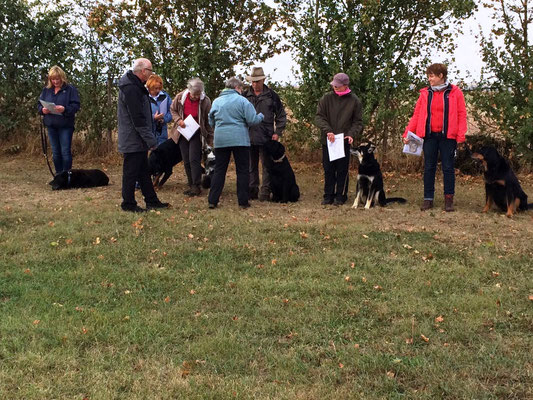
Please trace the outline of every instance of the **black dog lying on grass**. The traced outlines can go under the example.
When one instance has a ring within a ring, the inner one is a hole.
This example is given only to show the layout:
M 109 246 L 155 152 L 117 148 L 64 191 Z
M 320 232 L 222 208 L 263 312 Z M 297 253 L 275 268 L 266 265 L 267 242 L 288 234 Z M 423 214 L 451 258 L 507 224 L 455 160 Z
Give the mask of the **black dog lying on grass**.
M 299 188 L 296 181 L 294 172 L 286 156 L 285 149 L 282 143 L 274 140 L 269 140 L 264 146 L 265 159 L 264 164 L 267 169 L 271 179 L 270 186 L 272 194 L 272 201 L 284 203 L 289 202 L 294 202 L 298 201 L 300 194 Z
M 154 177 L 153 182 L 154 187 L 161 187 L 169 178 L 173 172 L 173 167 L 183 160 L 179 146 L 171 139 L 168 140 L 159 145 L 156 149 L 151 152 L 148 158 L 148 168 L 150 176 Z M 161 179 L 162 174 L 163 178 Z
M 482 162 L 484 170 L 484 174 L 486 197 L 486 203 L 482 211 L 484 213 L 488 212 L 493 203 L 506 213 L 506 217 L 512 217 L 515 212 L 527 210 L 533 207 L 533 204 L 527 204 L 528 196 L 523 190 L 516 176 L 512 170 L 507 160 L 502 156 L 498 152 L 493 146 L 484 146 L 472 154 L 472 158 Z
M 56 175 L 49 185 L 51 185 L 53 190 L 57 190 L 77 188 L 86 188 L 109 185 L 109 177 L 103 171 L 96 169 L 87 170 L 81 169 L 73 169 L 68 171 L 64 171 Z

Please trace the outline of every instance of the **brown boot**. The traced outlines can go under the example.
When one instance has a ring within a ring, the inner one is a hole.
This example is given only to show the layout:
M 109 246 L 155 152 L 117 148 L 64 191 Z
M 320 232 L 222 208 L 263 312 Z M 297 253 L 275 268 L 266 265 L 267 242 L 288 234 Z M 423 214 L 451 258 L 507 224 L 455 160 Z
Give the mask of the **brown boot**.
M 445 195 L 445 208 L 444 208 L 446 212 L 451 212 L 455 211 L 454 208 L 453 203 L 453 199 L 454 195 L 452 194 L 449 194 Z
M 420 208 L 421 211 L 425 211 L 429 209 L 433 208 L 433 200 L 424 200 Z

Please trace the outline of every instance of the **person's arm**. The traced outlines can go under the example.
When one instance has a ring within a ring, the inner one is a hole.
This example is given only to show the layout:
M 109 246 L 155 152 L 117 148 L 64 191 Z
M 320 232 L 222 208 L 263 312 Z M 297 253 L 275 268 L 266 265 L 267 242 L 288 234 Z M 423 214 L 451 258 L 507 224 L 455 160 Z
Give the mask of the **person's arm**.
M 459 89 L 457 99 L 457 116 L 458 128 L 457 135 L 456 139 L 457 143 L 461 143 L 465 142 L 465 135 L 467 131 L 467 119 L 466 106 L 463 93 Z
M 257 114 L 255 108 L 249 101 L 244 98 L 243 99 L 244 101 L 242 102 L 243 106 L 244 118 L 248 126 L 251 126 L 256 125 L 262 122 L 264 117 L 262 113 Z
M 77 90 L 74 86 L 70 85 L 69 84 L 69 89 L 70 93 L 69 98 L 69 103 L 65 106 L 64 115 L 67 116 L 74 116 L 79 110 L 81 106 L 81 103 L 78 91 Z
M 277 93 L 273 92 L 274 109 L 275 117 L 275 128 L 276 126 L 275 135 L 281 137 L 286 126 L 286 122 L 287 116 L 283 105 Z
M 152 131 L 152 121 L 147 121 L 143 107 L 142 96 L 147 96 L 136 87 L 132 85 L 128 85 L 123 88 L 124 98 L 125 104 L 136 131 L 149 148 L 155 147 L 157 143 Z

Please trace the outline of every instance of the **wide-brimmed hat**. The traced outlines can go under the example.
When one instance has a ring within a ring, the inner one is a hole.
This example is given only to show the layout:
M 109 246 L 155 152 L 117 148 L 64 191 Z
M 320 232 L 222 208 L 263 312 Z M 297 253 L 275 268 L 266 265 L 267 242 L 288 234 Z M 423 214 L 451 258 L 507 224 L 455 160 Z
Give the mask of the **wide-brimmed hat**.
M 266 78 L 262 67 L 254 67 L 253 66 L 251 75 L 246 77 L 246 80 L 252 82 L 262 80 Z
M 348 86 L 349 84 L 349 78 L 347 74 L 343 73 L 337 73 L 333 78 L 333 80 L 329 83 L 333 86 Z

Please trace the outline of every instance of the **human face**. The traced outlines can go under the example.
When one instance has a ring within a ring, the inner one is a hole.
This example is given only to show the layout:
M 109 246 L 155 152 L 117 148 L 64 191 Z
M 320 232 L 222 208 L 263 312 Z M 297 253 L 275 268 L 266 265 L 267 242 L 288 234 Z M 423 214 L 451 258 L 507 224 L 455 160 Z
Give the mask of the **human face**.
M 263 78 L 262 80 L 254 81 L 251 82 L 251 85 L 255 93 L 260 93 L 263 91 L 264 83 L 265 80 Z
M 343 92 L 347 90 L 348 86 L 346 85 L 337 86 L 333 85 L 333 88 L 335 92 Z
M 63 84 L 63 83 L 62 79 L 58 76 L 54 76 L 50 78 L 50 82 L 51 82 L 54 88 L 61 88 Z
M 156 97 L 161 91 L 163 86 L 158 84 L 153 86 L 149 89 L 149 92 L 152 97 Z
M 189 92 L 189 96 L 190 100 L 195 101 L 199 100 L 201 95 L 201 92 Z
M 155 73 L 153 72 L 152 68 L 152 64 L 150 62 L 148 65 L 141 70 L 143 82 L 146 82 L 151 75 Z
M 437 86 L 442 84 L 445 83 L 445 80 L 442 73 L 438 74 L 438 75 L 431 73 L 430 72 L 427 76 L 430 86 Z

